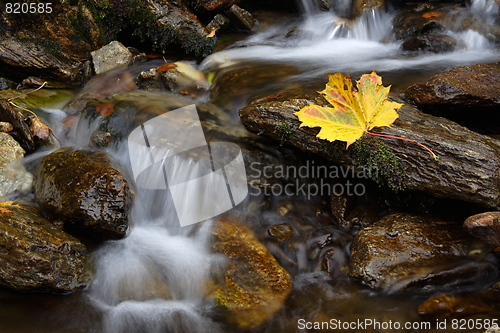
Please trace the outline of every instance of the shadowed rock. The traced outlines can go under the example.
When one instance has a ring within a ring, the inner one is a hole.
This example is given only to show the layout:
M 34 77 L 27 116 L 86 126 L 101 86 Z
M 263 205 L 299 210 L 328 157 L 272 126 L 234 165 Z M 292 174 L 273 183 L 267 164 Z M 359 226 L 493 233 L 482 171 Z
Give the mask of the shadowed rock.
M 62 231 L 43 218 L 35 207 L 10 202 L 0 204 L 0 284 L 13 289 L 23 291 L 46 291 L 65 292 L 85 288 L 89 282 L 89 273 L 86 268 L 86 259 L 87 251 L 84 245 L 76 239 Z
M 358 278 L 371 287 L 384 290 L 389 293 L 404 291 L 423 294 L 439 291 L 454 290 L 459 287 L 463 290 L 472 290 L 490 287 L 498 278 L 498 270 L 495 264 L 486 261 L 466 259 L 469 253 L 475 251 L 471 248 L 472 238 L 462 229 L 454 223 L 401 213 L 393 213 L 359 231 L 351 247 L 351 257 L 349 265 L 349 274 L 353 277 Z

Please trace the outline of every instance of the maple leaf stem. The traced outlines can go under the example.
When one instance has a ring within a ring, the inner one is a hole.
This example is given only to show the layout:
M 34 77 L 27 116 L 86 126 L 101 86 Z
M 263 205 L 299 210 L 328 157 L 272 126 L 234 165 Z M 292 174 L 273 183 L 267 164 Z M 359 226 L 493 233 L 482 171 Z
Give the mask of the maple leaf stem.
M 437 161 L 440 159 L 439 158 L 431 149 L 424 145 L 414 140 L 401 137 L 394 136 L 390 135 L 380 134 L 367 131 L 366 132 L 366 133 L 371 135 L 376 136 L 391 138 L 396 139 L 407 141 L 414 143 L 422 147 L 428 151 L 431 154 L 435 161 Z
M 21 94 L 17 96 L 7 99 L 8 102 L 10 102 L 15 99 L 25 96 L 26 96 L 43 88 L 47 83 L 48 82 L 44 82 L 42 85 L 35 89 L 26 93 Z

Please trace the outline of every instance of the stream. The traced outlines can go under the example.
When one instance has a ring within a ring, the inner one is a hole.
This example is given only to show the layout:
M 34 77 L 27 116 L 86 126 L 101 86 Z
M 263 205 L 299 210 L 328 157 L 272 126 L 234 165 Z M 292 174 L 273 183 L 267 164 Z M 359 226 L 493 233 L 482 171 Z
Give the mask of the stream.
M 225 259 L 211 250 L 212 219 L 185 227 L 179 225 L 172 198 L 166 190 L 137 188 L 130 217 L 131 228 L 125 239 L 105 242 L 92 251 L 94 277 L 89 290 L 64 295 L 33 293 L 21 294 L 5 290 L 0 291 L 0 333 L 140 333 L 194 333 L 203 332 L 218 333 L 247 332 L 225 322 L 213 307 L 212 300 L 205 297 L 207 280 L 215 277 Z M 471 30 L 449 34 L 463 42 L 464 48 L 444 54 L 402 52 L 400 44 L 390 33 L 393 14 L 376 9 L 365 11 L 363 15 L 354 21 L 342 18 L 333 11 L 321 11 L 314 0 L 302 0 L 303 17 L 268 17 L 264 12 L 256 15 L 260 22 L 254 33 L 209 56 L 195 66 L 205 73 L 215 73 L 211 101 L 205 95 L 195 100 L 197 104 L 211 102 L 229 115 L 225 124 L 242 128 L 237 111 L 253 100 L 294 88 L 321 89 L 327 79 L 326 73 L 349 72 L 354 79 L 375 69 L 384 79 L 384 85 L 392 85 L 392 92 L 399 93 L 412 83 L 426 79 L 435 74 L 461 65 L 494 62 L 500 59 L 499 50 L 480 34 Z M 425 327 L 415 308 L 426 299 L 422 296 L 376 291 L 349 278 L 340 270 L 347 262 L 352 235 L 323 223 L 332 217 L 324 198 L 284 195 L 250 196 L 234 209 L 235 216 L 254 215 L 255 223 L 249 226 L 292 275 L 293 289 L 283 308 L 255 332 L 289 333 L 314 331 L 305 324 L 309 321 L 351 322 L 368 319 L 381 322 L 413 323 L 410 329 L 368 326 L 362 329 L 347 329 L 351 332 L 456 332 L 449 319 L 445 329 Z M 285 222 L 304 226 L 325 227 L 336 240 L 334 270 L 329 275 L 318 269 L 317 259 L 310 256 L 307 248 L 319 242 L 315 235 L 296 240 L 298 268 L 280 259 L 280 252 L 266 239 L 265 230 L 271 225 Z M 87 147 L 90 135 L 99 124 L 80 120 L 73 136 L 62 141 L 63 146 Z M 456 10 L 472 13 L 487 23 L 499 9 L 493 0 L 474 0 L 470 6 Z M 132 175 L 129 151 L 125 140 L 108 148 L 106 152 Z M 163 108 L 164 104 L 183 106 L 193 102 L 189 99 L 165 94 L 165 100 L 145 100 L 149 107 Z M 484 287 L 478 282 L 476 295 L 494 308 L 500 309 L 497 292 L 481 291 Z M 55 109 L 47 109 L 56 136 L 64 137 L 60 124 L 65 112 Z M 244 76 L 241 83 L 229 88 L 220 85 L 225 76 L 239 73 Z M 157 59 L 126 70 L 135 73 L 161 64 Z M 51 151 L 42 151 L 27 157 L 26 164 L 30 165 Z M 275 213 L 283 207 L 293 207 L 295 213 L 284 216 Z M 499 312 L 478 315 L 482 319 L 497 318 Z M 90 90 L 100 82 L 91 82 L 85 89 Z M 340 3 L 338 13 L 350 6 Z M 481 332 L 485 330 L 467 329 L 460 331 Z M 165 181 L 162 175 L 152 183 Z M 337 331 L 331 327 L 320 332 Z M 218 141 L 215 134 L 210 140 Z

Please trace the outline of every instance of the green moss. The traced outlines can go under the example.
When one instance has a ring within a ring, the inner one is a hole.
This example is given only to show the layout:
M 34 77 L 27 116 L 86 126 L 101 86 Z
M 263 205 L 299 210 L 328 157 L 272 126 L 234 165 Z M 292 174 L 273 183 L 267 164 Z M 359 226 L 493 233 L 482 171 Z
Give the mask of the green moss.
M 274 133 L 278 133 L 278 134 L 280 137 L 280 146 L 282 146 L 289 138 L 293 132 L 292 128 L 291 127 L 288 123 L 282 122 L 283 123 L 279 123 L 274 132 Z
M 363 167 L 372 172 L 366 173 L 370 178 L 382 186 L 386 186 L 395 191 L 404 190 L 406 181 L 406 177 L 403 166 L 402 166 L 397 158 L 390 149 L 386 146 L 384 142 L 378 138 L 370 135 L 365 135 L 349 147 L 349 152 L 354 161 L 355 165 L 359 167 Z

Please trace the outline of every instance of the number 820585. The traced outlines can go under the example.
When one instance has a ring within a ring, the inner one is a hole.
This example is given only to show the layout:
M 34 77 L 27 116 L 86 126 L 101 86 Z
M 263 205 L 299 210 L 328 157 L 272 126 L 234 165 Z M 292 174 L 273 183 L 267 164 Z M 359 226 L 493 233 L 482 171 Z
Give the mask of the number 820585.
M 33 14 L 38 13 L 36 14 L 52 13 L 52 3 L 6 3 L 5 10 L 7 14 Z

